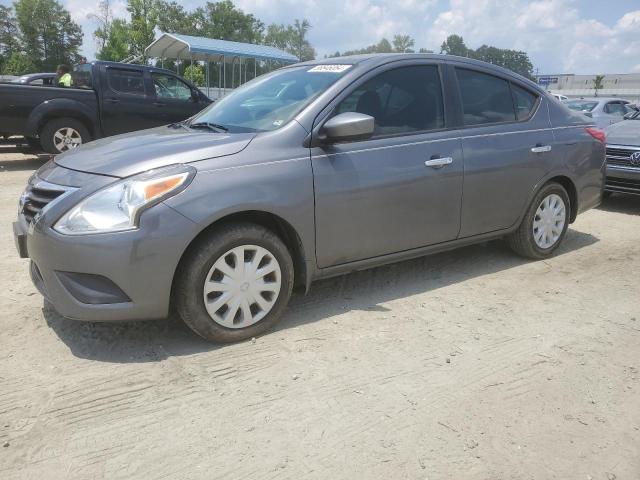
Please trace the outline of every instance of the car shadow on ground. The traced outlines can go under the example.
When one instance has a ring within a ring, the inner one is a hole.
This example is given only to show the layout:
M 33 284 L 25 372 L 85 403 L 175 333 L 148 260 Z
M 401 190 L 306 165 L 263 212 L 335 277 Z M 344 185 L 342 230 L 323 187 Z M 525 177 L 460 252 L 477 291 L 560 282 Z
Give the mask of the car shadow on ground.
M 531 262 L 513 254 L 502 241 L 493 241 L 451 251 L 358 272 L 314 283 L 309 294 L 295 293 L 285 316 L 278 326 L 275 332 L 318 321 L 328 321 L 331 317 L 350 311 L 388 311 L 384 303 L 400 298 L 434 291 L 452 284 L 516 267 Z M 224 345 L 210 344 L 191 332 L 176 316 L 164 320 L 115 323 L 93 323 L 64 319 L 45 303 L 43 310 L 45 320 L 76 357 L 106 362 L 123 363 L 151 362 L 159 361 L 169 357 L 187 355 L 224 348 Z M 556 254 L 561 255 L 584 248 L 599 241 L 595 236 L 569 228 L 565 241 Z
M 614 213 L 620 213 L 632 215 L 640 215 L 640 195 L 611 194 L 609 197 L 604 199 L 602 204 L 597 208 L 601 210 Z
M 10 161 L 0 161 L 0 171 L 21 171 L 36 170 L 39 168 L 51 158 L 49 155 L 43 155 L 38 156 L 34 158 L 28 158 Z M 5 153 L 0 147 L 0 154 Z

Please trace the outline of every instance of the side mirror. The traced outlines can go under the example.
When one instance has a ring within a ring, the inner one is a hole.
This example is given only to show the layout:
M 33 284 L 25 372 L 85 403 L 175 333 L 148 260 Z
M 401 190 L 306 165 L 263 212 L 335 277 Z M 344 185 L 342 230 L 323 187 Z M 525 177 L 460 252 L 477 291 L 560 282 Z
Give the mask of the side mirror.
M 320 133 L 321 138 L 325 143 L 362 140 L 370 137 L 374 134 L 375 122 L 374 117 L 365 114 L 354 112 L 346 112 L 329 119 L 323 126 Z
M 199 102 L 200 98 L 200 96 L 198 90 L 192 89 L 191 92 L 191 98 L 190 100 L 195 103 Z

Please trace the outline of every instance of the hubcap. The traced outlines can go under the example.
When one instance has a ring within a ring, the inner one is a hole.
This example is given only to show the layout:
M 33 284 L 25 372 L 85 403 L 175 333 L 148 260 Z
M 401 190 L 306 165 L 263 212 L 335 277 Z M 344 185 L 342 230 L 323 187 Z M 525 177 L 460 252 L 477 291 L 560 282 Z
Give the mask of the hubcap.
M 534 239 L 539 248 L 546 249 L 552 247 L 559 239 L 563 231 L 566 220 L 566 210 L 564 201 L 558 194 L 550 194 L 543 199 L 538 208 L 534 217 L 533 224 L 533 231 Z
M 69 127 L 64 127 L 57 130 L 54 134 L 54 145 L 59 152 L 62 152 L 70 149 L 75 148 L 82 144 L 82 140 L 81 136 L 78 131 L 73 128 Z
M 281 284 L 281 271 L 280 266 L 274 255 L 264 248 L 256 245 L 243 245 L 230 250 L 216 260 L 209 271 L 205 280 L 203 292 L 205 306 L 208 313 L 215 322 L 227 328 L 245 328 L 262 320 L 272 309 L 279 295 Z

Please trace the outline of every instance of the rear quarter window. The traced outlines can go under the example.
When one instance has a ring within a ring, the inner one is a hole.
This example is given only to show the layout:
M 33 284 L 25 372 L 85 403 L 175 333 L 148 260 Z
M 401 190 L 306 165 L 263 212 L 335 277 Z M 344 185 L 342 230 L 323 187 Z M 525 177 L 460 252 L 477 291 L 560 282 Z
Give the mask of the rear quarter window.
M 535 107 L 538 97 L 536 95 L 529 91 L 512 83 L 511 85 L 516 112 L 516 116 L 518 120 L 524 120 L 531 116 Z

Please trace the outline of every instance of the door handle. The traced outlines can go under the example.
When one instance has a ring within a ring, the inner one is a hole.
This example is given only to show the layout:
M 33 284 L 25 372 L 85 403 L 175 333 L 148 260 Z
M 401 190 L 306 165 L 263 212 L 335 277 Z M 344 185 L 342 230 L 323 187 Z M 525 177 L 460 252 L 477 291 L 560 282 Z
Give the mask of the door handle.
M 119 99 L 115 98 L 108 98 L 104 100 L 109 103 L 113 103 L 114 104 L 119 102 Z
M 551 151 L 552 147 L 549 145 L 535 145 L 537 146 L 531 148 L 531 152 L 534 153 L 542 153 Z
M 425 161 L 425 166 L 431 167 L 437 169 L 441 168 L 452 163 L 454 158 L 450 157 L 440 157 L 438 158 L 433 158 L 429 160 Z
M 154 105 L 158 107 L 166 106 L 166 103 L 158 102 L 153 102 Z

